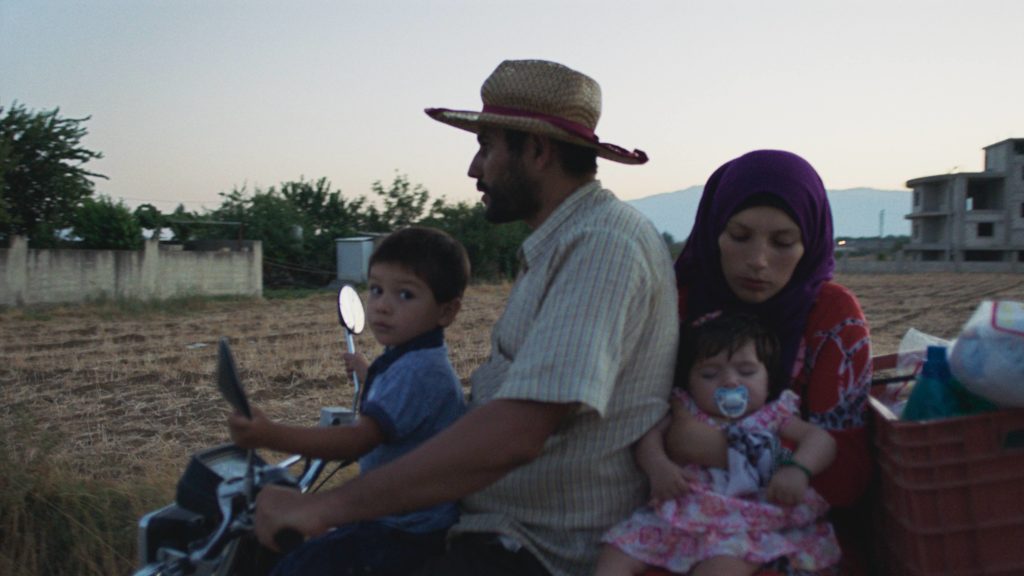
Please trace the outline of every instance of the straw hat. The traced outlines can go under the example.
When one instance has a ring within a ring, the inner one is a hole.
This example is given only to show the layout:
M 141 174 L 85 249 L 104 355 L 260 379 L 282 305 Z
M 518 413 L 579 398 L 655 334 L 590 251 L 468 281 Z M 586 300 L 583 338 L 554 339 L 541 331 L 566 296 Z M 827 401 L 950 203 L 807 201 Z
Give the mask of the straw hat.
M 500 64 L 484 83 L 481 89 L 483 108 L 481 112 L 431 108 L 424 111 L 435 120 L 475 133 L 481 125 L 497 126 L 545 136 L 595 149 L 599 157 L 626 164 L 643 164 L 649 159 L 642 150 L 629 151 L 613 144 L 601 142 L 594 132 L 601 113 L 601 93 L 599 84 L 590 77 L 557 63 L 538 60 L 506 60 Z

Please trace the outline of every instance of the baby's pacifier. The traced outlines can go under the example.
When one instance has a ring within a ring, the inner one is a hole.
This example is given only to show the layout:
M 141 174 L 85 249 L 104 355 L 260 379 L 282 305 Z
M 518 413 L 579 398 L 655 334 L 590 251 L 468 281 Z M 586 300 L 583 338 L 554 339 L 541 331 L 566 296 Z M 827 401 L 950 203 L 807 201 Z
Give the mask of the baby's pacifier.
M 732 388 L 722 387 L 715 388 L 714 399 L 718 408 L 722 414 L 731 419 L 736 419 L 743 415 L 746 411 L 749 398 L 748 390 L 742 386 Z

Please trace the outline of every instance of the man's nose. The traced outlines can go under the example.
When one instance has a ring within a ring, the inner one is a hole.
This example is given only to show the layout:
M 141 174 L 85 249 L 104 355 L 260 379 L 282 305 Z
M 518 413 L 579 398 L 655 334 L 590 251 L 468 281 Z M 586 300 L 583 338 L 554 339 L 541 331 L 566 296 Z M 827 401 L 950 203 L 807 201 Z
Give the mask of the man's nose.
M 481 161 L 480 163 L 479 155 L 475 155 L 472 160 L 469 166 L 468 173 L 467 173 L 470 178 L 479 179 L 482 175 L 482 171 L 480 167 Z

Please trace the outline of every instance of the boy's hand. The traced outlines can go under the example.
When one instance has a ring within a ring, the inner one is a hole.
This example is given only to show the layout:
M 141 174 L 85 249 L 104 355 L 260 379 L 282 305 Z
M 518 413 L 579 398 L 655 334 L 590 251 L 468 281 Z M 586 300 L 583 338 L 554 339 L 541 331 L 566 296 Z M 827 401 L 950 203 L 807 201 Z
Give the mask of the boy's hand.
M 252 419 L 247 418 L 239 412 L 234 412 L 228 416 L 228 425 L 231 438 L 236 445 L 243 448 L 258 448 L 266 445 L 264 440 L 273 424 L 258 408 L 251 406 Z
M 792 506 L 801 501 L 808 487 L 809 479 L 806 473 L 794 466 L 781 466 L 773 475 L 769 483 L 766 494 L 768 499 L 781 505 Z
M 346 368 L 346 375 L 355 372 L 361 382 L 365 382 L 366 377 L 369 365 L 367 358 L 361 354 L 345 352 L 343 354 L 343 358 Z

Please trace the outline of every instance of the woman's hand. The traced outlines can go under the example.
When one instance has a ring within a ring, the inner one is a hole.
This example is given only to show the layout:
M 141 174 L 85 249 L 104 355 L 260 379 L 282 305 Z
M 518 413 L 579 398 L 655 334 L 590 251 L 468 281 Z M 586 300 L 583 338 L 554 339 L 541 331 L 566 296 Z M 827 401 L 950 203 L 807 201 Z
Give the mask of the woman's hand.
M 243 448 L 256 448 L 265 447 L 266 439 L 271 432 L 274 424 L 257 407 L 251 406 L 252 419 L 248 418 L 239 412 L 234 412 L 228 416 L 228 425 L 231 438 L 236 445 Z
M 367 358 L 361 354 L 345 352 L 343 355 L 343 359 L 345 363 L 346 370 L 346 374 L 350 374 L 354 372 L 360 381 L 365 383 L 367 373 L 369 365 Z
M 792 506 L 800 502 L 803 498 L 809 484 L 809 478 L 806 472 L 795 466 L 781 466 L 773 475 L 769 483 L 766 493 L 768 499 L 781 505 Z
M 770 481 L 767 493 L 768 498 L 781 504 L 792 505 L 802 499 L 813 475 L 817 474 L 828 467 L 835 458 L 836 444 L 834 440 L 826 431 L 799 418 L 791 417 L 778 429 L 781 437 L 796 443 L 796 448 L 788 465 L 784 465 L 777 470 Z

